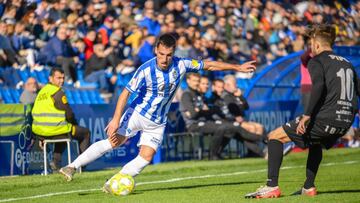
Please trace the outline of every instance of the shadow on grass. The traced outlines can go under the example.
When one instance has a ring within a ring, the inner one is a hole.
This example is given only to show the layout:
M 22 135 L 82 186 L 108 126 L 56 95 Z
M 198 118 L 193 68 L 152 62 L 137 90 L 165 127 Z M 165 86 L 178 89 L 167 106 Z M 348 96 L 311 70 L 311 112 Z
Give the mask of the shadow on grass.
M 318 194 L 330 194 L 345 193 L 359 193 L 360 191 L 360 189 L 354 189 L 350 190 L 339 190 L 323 191 L 319 191 Z
M 240 182 L 222 183 L 204 184 L 192 185 L 184 186 L 168 187 L 160 188 L 142 189 L 135 189 L 135 191 L 130 195 L 138 195 L 148 191 L 163 191 L 170 190 L 187 189 L 191 189 L 207 187 L 218 186 L 230 186 L 234 185 L 251 184 L 259 183 L 260 184 L 264 182 L 262 181 L 243 181 L 245 182 Z M 99 192 L 101 193 L 101 191 L 96 191 L 97 192 L 91 191 L 93 192 L 81 192 L 77 194 L 80 196 L 85 196 L 98 195 Z
M 94 191 L 96 192 L 92 191 L 94 192 L 86 192 L 78 193 L 79 196 L 90 196 L 88 197 L 92 196 L 90 195 L 97 196 L 100 194 L 104 194 L 104 196 L 109 196 L 118 197 L 116 196 L 111 194 L 107 194 L 101 191 Z M 142 193 L 140 193 L 135 192 L 131 194 L 131 196 L 140 194 Z
M 235 185 L 250 184 L 259 183 L 263 183 L 263 181 L 248 181 L 244 182 L 240 182 L 222 183 L 204 184 L 193 185 L 183 186 L 169 187 L 159 188 L 143 189 L 139 190 L 135 190 L 134 194 L 139 193 L 137 194 L 142 193 L 148 191 L 161 191 L 170 190 L 187 189 L 191 189 L 207 187 L 218 186 L 228 186 Z

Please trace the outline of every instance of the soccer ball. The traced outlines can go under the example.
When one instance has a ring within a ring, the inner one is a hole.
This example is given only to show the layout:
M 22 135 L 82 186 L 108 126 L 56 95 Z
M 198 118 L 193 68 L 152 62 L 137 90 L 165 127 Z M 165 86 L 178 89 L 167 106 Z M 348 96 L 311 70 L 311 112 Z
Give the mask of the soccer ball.
M 135 182 L 132 176 L 126 175 L 119 173 L 115 175 L 109 180 L 105 183 L 104 189 L 108 192 L 115 195 L 120 196 L 128 195 L 129 194 L 134 190 Z

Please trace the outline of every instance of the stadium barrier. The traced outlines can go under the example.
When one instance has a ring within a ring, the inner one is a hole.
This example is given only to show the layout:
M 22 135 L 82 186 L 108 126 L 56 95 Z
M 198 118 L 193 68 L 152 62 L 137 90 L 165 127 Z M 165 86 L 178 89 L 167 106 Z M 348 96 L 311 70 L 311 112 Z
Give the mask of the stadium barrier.
M 30 105 L 12 104 L 0 104 L 0 155 L 0 176 L 30 174 L 38 174 L 43 173 L 43 151 L 39 148 L 37 140 L 32 147 Z M 251 102 L 250 107 L 251 111 L 247 114 L 250 120 L 262 123 L 268 132 L 276 127 L 293 118 L 299 101 L 282 101 L 280 102 Z M 107 138 L 104 128 L 110 120 L 116 106 L 103 104 L 89 105 L 71 105 L 80 126 L 88 127 L 91 132 L 91 143 Z M 139 136 L 135 136 L 122 146 L 106 154 L 86 167 L 86 170 L 98 170 L 110 167 L 119 167 L 131 160 L 137 155 L 138 151 L 137 144 Z M 183 132 L 184 128 L 183 123 L 179 122 L 180 116 L 178 109 L 178 103 L 174 103 L 170 109 L 169 115 L 172 115 L 166 128 L 165 136 L 170 133 Z M 163 144 L 154 158 L 153 162 L 154 164 L 166 161 L 178 160 L 175 153 L 174 157 L 169 157 L 169 150 L 168 145 Z M 72 159 L 77 157 L 75 146 L 72 146 Z M 67 163 L 67 155 L 65 150 L 63 157 L 63 164 Z M 50 161 L 52 156 L 47 156 Z

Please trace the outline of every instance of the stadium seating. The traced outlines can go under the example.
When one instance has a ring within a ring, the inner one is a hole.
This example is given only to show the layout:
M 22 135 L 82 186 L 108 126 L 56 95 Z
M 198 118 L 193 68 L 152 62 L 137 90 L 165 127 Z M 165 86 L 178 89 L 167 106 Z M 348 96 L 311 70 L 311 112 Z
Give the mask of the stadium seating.
M 8 88 L 0 88 L 0 90 L 4 103 L 16 103 L 11 94 L 12 91 Z
M 65 89 L 65 94 L 67 97 L 69 104 L 105 104 L 105 102 L 100 96 L 100 94 L 99 90 L 95 89 L 86 90 L 71 88 L 73 89 Z M 19 99 L 22 92 L 22 89 L 11 88 L 5 87 L 0 87 L 0 96 L 5 104 L 18 103 L 20 103 Z
M 289 55 L 285 57 L 279 59 L 275 61 L 269 66 L 264 69 L 249 81 L 248 88 L 244 88 L 246 89 L 245 95 L 249 101 L 274 101 L 294 99 L 295 100 L 299 100 L 301 95 L 300 92 L 300 81 L 301 77 L 300 72 L 300 57 L 303 52 L 301 51 Z M 346 58 L 354 65 L 355 69 L 359 76 L 360 70 L 360 47 L 335 47 L 334 52 Z M 238 81 L 239 84 L 242 84 L 241 81 Z

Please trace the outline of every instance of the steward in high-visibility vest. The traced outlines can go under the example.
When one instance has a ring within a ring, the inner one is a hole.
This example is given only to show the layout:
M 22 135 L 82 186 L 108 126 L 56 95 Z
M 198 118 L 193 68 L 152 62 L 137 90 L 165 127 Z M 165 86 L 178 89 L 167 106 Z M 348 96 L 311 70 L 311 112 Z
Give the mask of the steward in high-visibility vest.
M 72 124 L 67 121 L 65 115 L 66 111 L 58 109 L 55 105 L 55 98 L 59 97 L 54 95 L 59 94 L 63 94 L 61 102 L 66 103 L 66 97 L 61 88 L 53 84 L 49 83 L 42 88 L 38 94 L 35 100 L 32 112 L 33 119 L 32 130 L 35 134 L 46 137 L 47 136 L 54 136 L 69 133 L 72 129 Z
M 86 128 L 77 125 L 76 119 L 70 106 L 67 101 L 65 94 L 62 88 L 65 78 L 63 69 L 57 68 L 53 68 L 50 73 L 49 79 L 49 83 L 44 86 L 39 92 L 35 100 L 32 112 L 33 121 L 32 126 L 32 132 L 40 138 L 40 140 L 47 139 L 66 138 L 70 137 L 79 141 L 81 154 L 89 146 L 90 138 L 90 131 Z M 53 160 L 50 165 L 53 170 L 56 170 L 60 168 L 61 160 L 61 155 L 65 148 L 65 143 L 56 143 L 55 146 Z

